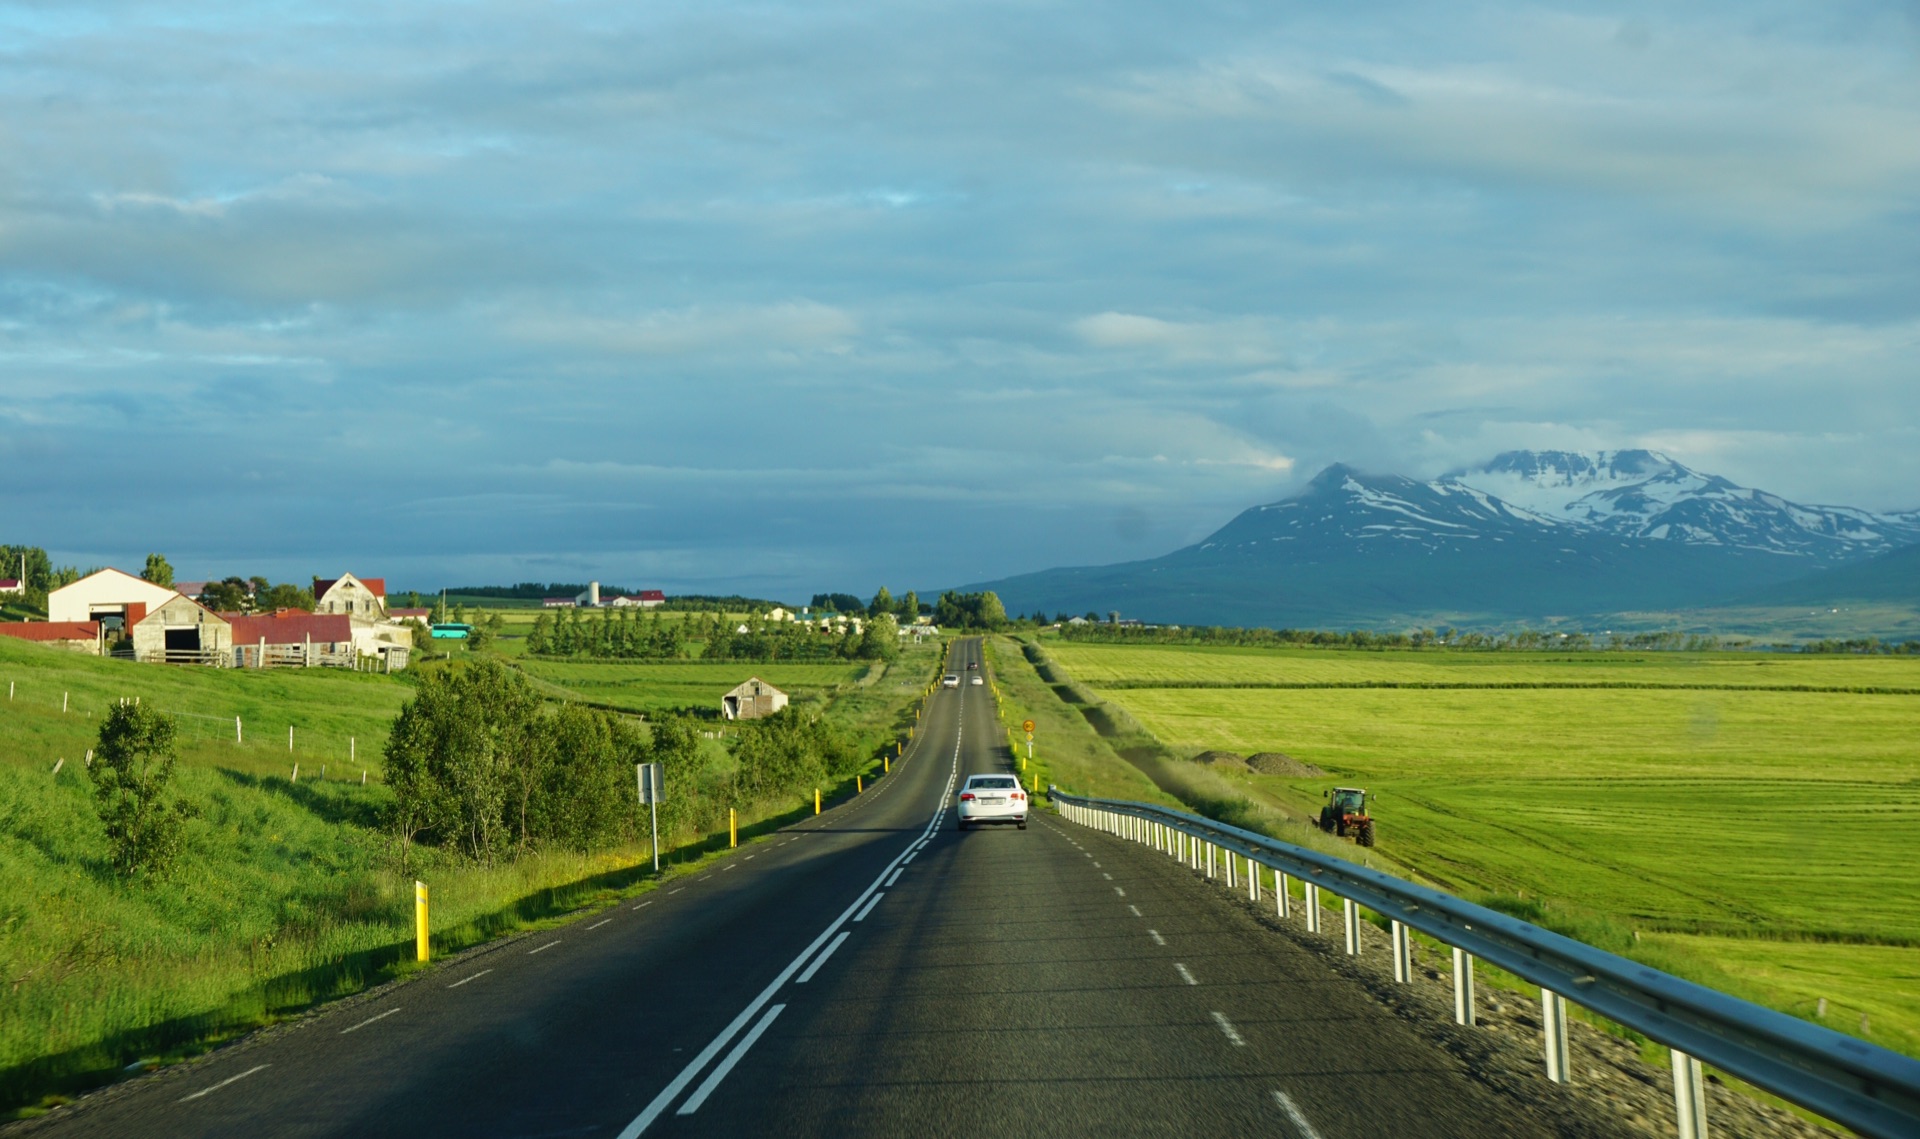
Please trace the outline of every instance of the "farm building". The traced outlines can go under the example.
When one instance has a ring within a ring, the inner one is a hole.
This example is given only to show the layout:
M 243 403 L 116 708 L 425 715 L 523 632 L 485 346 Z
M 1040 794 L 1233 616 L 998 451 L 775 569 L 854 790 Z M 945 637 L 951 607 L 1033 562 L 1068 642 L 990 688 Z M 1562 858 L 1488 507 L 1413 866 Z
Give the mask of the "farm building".
M 357 662 L 355 647 L 355 622 L 344 613 L 324 614 L 282 609 L 276 613 L 234 617 L 231 622 L 234 666 L 251 668 L 291 666 L 296 667 L 320 666 L 351 667 Z
M 788 705 L 788 695 L 756 677 L 752 677 L 724 695 L 722 705 L 723 714 L 727 720 L 744 720 L 761 718 L 773 714 Z
M 431 621 L 432 609 L 423 607 L 412 608 L 401 607 L 387 609 L 389 619 L 395 622 L 418 621 L 422 623 L 427 623 Z
M 385 584 L 383 578 L 358 579 L 349 573 L 335 579 L 313 579 L 313 594 L 316 601 L 315 612 L 322 614 L 342 614 L 366 620 L 385 620 Z
M 576 607 L 576 602 L 574 598 L 558 597 L 543 598 L 542 604 L 544 608 L 556 609 Z
M 129 625 L 135 659 L 142 662 L 224 665 L 230 660 L 233 643 L 231 622 L 190 599 L 170 591 L 166 599 Z
M 666 598 L 661 590 L 644 590 L 636 595 L 626 595 L 616 596 L 603 600 L 602 604 L 608 607 L 621 608 L 651 608 L 663 605 Z
M 11 594 L 19 594 L 25 591 L 24 583 L 20 579 L 14 578 L 0 579 L 0 595 Z
M 48 618 L 54 622 L 84 622 L 106 620 L 109 629 L 132 626 L 154 609 L 179 595 L 172 589 L 160 586 L 115 569 L 102 569 L 66 586 L 51 591 L 48 598 Z
M 0 635 L 96 655 L 100 652 L 100 625 L 96 622 L 36 622 L 12 622 L 0 624 Z

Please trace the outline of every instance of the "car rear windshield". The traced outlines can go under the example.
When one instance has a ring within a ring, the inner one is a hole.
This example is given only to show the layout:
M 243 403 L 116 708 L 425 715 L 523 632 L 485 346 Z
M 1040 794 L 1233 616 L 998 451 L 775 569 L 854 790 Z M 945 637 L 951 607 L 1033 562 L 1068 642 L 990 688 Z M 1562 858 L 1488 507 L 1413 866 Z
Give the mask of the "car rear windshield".
M 1019 785 L 1013 777 L 986 777 L 971 779 L 969 786 L 976 789 L 1013 789 Z

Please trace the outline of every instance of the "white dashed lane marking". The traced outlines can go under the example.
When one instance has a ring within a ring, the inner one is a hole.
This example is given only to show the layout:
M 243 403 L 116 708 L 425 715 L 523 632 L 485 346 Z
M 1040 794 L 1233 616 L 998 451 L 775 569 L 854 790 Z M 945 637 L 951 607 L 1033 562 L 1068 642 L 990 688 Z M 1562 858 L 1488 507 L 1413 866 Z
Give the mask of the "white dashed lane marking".
M 202 1090 L 182 1097 L 178 1102 L 183 1103 L 203 1097 L 215 1091 L 219 1090 L 262 1070 L 271 1065 L 265 1064 L 260 1064 L 244 1072 L 238 1074 Z
M 360 1022 L 348 1028 L 341 1030 L 341 1034 L 349 1034 L 380 1020 L 399 1012 L 401 1008 L 395 1007 Z
M 1156 945 L 1165 946 L 1167 943 L 1163 936 L 1157 930 L 1149 929 L 1148 932 L 1153 939 Z
M 494 971 L 490 968 L 481 970 L 445 987 L 450 989 L 460 987 Z
M 534 955 L 552 947 L 560 943 L 558 939 L 528 951 L 528 955 Z
M 1211 1016 L 1232 1045 L 1239 1047 L 1244 1047 L 1246 1042 L 1224 1014 L 1218 1011 L 1212 1011 Z
M 1189 985 L 1198 985 L 1197 981 L 1185 965 L 1177 962 L 1174 967 L 1184 981 Z

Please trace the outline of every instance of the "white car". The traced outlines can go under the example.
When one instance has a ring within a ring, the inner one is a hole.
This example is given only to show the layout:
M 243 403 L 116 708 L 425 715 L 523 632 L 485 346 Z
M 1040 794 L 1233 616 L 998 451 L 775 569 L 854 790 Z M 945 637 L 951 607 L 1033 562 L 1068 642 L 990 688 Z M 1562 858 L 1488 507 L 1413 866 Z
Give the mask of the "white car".
M 956 674 L 946 674 L 943 678 L 942 683 L 943 687 L 950 688 L 955 688 L 959 687 L 959 676 Z
M 970 678 L 971 685 L 980 686 L 984 684 L 983 678 L 977 675 Z
M 968 778 L 959 791 L 957 807 L 957 828 L 963 831 L 976 824 L 1014 824 L 1026 830 L 1028 798 L 1015 775 L 1000 775 L 975 775 Z

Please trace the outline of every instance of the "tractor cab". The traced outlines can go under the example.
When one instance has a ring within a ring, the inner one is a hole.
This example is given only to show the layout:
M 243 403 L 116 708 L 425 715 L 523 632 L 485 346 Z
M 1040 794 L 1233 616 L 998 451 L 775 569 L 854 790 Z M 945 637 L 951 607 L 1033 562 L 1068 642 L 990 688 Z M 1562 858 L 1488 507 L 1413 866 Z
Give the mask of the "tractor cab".
M 1374 846 L 1374 821 L 1366 811 L 1366 790 L 1361 788 L 1337 787 L 1322 794 L 1328 801 L 1321 811 L 1319 825 L 1323 831 L 1343 837 L 1353 837 L 1359 846 Z

